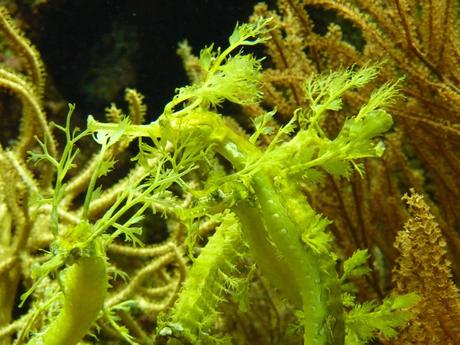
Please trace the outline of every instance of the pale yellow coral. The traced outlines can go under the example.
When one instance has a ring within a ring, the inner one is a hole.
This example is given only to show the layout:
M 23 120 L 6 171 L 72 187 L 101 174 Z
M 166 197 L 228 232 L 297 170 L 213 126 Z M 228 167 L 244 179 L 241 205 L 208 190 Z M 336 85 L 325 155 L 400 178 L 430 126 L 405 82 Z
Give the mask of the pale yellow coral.
M 393 278 L 398 293 L 415 292 L 422 298 L 415 308 L 415 317 L 401 334 L 396 344 L 407 344 L 452 345 L 457 344 L 460 337 L 460 296 L 457 288 L 451 279 L 451 265 L 446 248 L 446 242 L 434 217 L 421 195 L 414 193 L 403 197 L 407 204 L 410 218 L 406 223 L 403 230 L 399 232 L 394 245 L 400 252 Z

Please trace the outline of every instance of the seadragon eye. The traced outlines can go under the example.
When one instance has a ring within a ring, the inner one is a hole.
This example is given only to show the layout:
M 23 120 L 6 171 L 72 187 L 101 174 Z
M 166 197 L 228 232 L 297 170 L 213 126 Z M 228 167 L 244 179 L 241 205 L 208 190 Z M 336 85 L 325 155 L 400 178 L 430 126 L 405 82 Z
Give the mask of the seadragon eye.
M 73 247 L 69 253 L 67 260 L 69 260 L 69 262 L 73 262 L 77 260 L 82 257 L 82 252 L 81 248 L 75 247 L 74 248 Z

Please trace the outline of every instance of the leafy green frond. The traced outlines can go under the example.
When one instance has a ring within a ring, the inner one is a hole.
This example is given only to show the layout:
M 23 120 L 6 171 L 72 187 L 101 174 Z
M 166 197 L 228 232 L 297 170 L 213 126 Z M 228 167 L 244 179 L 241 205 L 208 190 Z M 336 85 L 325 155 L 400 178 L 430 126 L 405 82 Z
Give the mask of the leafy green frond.
M 109 279 L 114 281 L 118 279 L 120 279 L 124 281 L 125 283 L 128 282 L 129 278 L 129 274 L 124 271 L 121 269 L 113 265 L 112 265 L 107 268 L 107 273 L 110 278 Z
M 117 123 L 115 127 L 113 127 L 109 130 L 100 129 L 96 131 L 92 130 L 90 124 L 95 122 L 90 115 L 88 118 L 88 129 L 92 131 L 94 140 L 100 145 L 107 148 L 113 145 L 119 141 L 125 133 L 130 124 L 130 121 L 128 117 L 124 117 Z
M 120 235 L 124 235 L 126 240 L 129 240 L 138 245 L 142 244 L 137 236 L 141 233 L 141 228 L 135 225 L 142 220 L 142 214 L 146 209 L 152 207 L 157 201 L 162 201 L 164 198 L 169 199 L 170 195 L 163 192 L 170 186 L 181 178 L 181 175 L 170 169 L 165 171 L 160 163 L 157 167 L 155 175 L 151 176 L 144 181 L 145 176 L 139 180 L 130 182 L 127 188 L 119 195 L 117 200 L 93 226 L 93 230 L 91 236 L 88 240 L 89 242 L 106 232 L 112 225 L 117 230 L 108 238 L 105 245 L 107 245 L 116 237 Z M 124 214 L 136 206 L 139 206 L 134 213 L 128 220 L 121 224 L 118 222 Z
M 351 277 L 358 277 L 363 276 L 370 272 L 370 268 L 367 266 L 367 262 L 369 255 L 367 249 L 361 249 L 363 250 L 358 250 L 354 252 L 352 256 L 345 261 L 343 267 L 343 273 L 341 279 L 342 282 Z
M 305 129 L 307 125 L 322 134 L 322 132 L 319 127 L 325 115 L 327 110 L 336 111 L 342 109 L 342 95 L 350 89 L 363 87 L 378 75 L 378 67 L 366 66 L 355 71 L 354 67 L 344 70 L 316 76 L 312 76 L 304 83 L 304 90 L 305 98 L 309 104 L 310 112 L 306 113 L 302 113 L 305 117 L 298 119 Z M 386 101 L 383 97 L 378 101 Z
M 349 89 L 362 86 L 374 78 L 377 72 L 377 68 L 368 66 L 356 71 L 351 69 L 322 76 L 317 79 L 312 78 L 306 84 L 306 94 L 310 101 L 310 110 L 300 109 L 295 114 L 301 125 L 300 131 L 287 143 L 272 151 L 271 160 L 288 161 L 286 173 L 290 175 L 307 176 L 313 167 L 313 177 L 320 177 L 315 171 L 319 168 L 332 175 L 348 178 L 353 170 L 357 170 L 360 175 L 364 173 L 362 166 L 356 160 L 363 158 L 381 156 L 384 150 L 384 144 L 374 139 L 390 129 L 393 123 L 392 118 L 384 109 L 392 102 L 397 90 L 397 86 L 393 84 L 387 84 L 383 86 L 371 96 L 368 103 L 363 106 L 358 114 L 345 120 L 344 124 L 338 135 L 333 139 L 328 138 L 320 127 L 321 119 L 327 114 L 326 110 L 339 110 L 341 101 L 337 103 L 343 93 Z
M 55 168 L 59 168 L 59 162 L 49 153 L 47 144 L 46 143 L 46 139 L 45 137 L 45 141 L 41 141 L 36 135 L 35 138 L 38 144 L 42 150 L 42 152 L 36 152 L 30 151 L 28 152 L 29 156 L 29 161 L 34 162 L 32 163 L 37 164 L 43 161 L 46 161 L 52 164 Z
M 220 53 L 220 48 L 218 48 L 216 52 L 214 49 L 214 45 L 212 44 L 207 47 L 203 48 L 200 52 L 199 61 L 201 68 L 205 71 L 209 71 L 210 68 L 214 62 L 216 58 Z
M 245 105 L 258 102 L 261 98 L 262 94 L 259 87 L 261 66 L 259 60 L 250 55 L 244 55 L 238 54 L 229 58 L 208 81 L 206 87 L 201 89 L 197 94 L 205 100 L 209 99 L 209 102 L 213 105 L 219 104 L 225 99 L 237 104 Z M 200 95 L 201 91 L 204 94 Z M 209 95 L 204 95 L 208 92 Z
M 372 92 L 370 97 L 366 104 L 361 107 L 357 116 L 358 119 L 373 111 L 377 111 L 379 109 L 386 109 L 394 104 L 396 98 L 399 97 L 399 93 L 398 93 L 401 80 L 394 83 L 386 83 L 381 86 L 377 89 Z
M 69 103 L 69 110 L 66 119 L 65 127 L 55 124 L 53 125 L 64 133 L 66 138 L 66 143 L 64 149 L 60 158 L 51 156 L 47 149 L 47 145 L 39 140 L 39 144 L 44 152 L 40 153 L 29 152 L 31 160 L 35 162 L 42 160 L 46 160 L 52 163 L 56 170 L 56 179 L 53 196 L 51 200 L 52 211 L 51 212 L 51 229 L 54 236 L 56 237 L 59 231 L 58 210 L 60 202 L 65 194 L 65 189 L 66 185 L 64 181 L 70 170 L 75 167 L 74 161 L 79 152 L 79 151 L 75 144 L 82 138 L 90 134 L 91 133 L 87 130 L 81 132 L 77 129 L 71 130 L 71 119 L 75 106 Z
M 165 106 L 164 115 L 182 116 L 199 107 L 208 108 L 218 106 L 225 100 L 244 105 L 258 102 L 262 96 L 259 85 L 261 64 L 259 60 L 250 55 L 239 52 L 232 56 L 230 54 L 245 45 L 255 45 L 268 39 L 268 35 L 270 19 L 259 18 L 256 22 L 247 24 L 237 25 L 229 40 L 230 45 L 224 51 L 220 48 L 214 49 L 213 44 L 201 50 L 199 62 L 204 74 L 204 78 L 195 84 L 178 89 L 175 98 Z M 183 103 L 185 108 L 174 112 L 174 108 Z
M 326 227 L 332 222 L 330 220 L 318 214 L 314 214 L 308 219 L 309 223 L 305 225 L 306 229 L 302 233 L 302 241 L 310 247 L 314 251 L 317 253 L 330 253 L 331 247 L 330 245 L 333 239 L 331 234 L 326 231 Z
M 57 255 L 53 256 L 50 256 L 50 259 L 44 263 L 40 265 L 37 264 L 32 267 L 31 273 L 31 277 L 34 281 L 32 285 L 26 292 L 21 295 L 19 307 L 21 307 L 26 301 L 34 292 L 37 288 L 47 277 L 51 272 L 56 272 L 58 268 L 59 268 L 64 264 L 65 258 L 63 255 Z
M 356 303 L 356 297 L 350 293 L 346 292 L 342 293 L 342 303 L 344 307 L 349 308 L 353 307 Z
M 382 304 L 379 305 L 375 302 L 366 302 L 362 304 L 355 304 L 353 309 L 346 314 L 346 345 L 361 345 L 366 344 L 375 337 L 378 331 L 383 336 L 389 338 L 396 336 L 397 334 L 396 328 L 402 326 L 407 322 L 411 315 L 408 309 L 415 305 L 420 298 L 415 294 L 411 293 L 406 295 L 392 296 L 385 298 Z
M 260 61 L 250 55 L 237 54 L 228 58 L 225 63 L 215 69 L 214 73 L 208 75 L 202 85 L 196 85 L 185 87 L 180 89 L 177 98 L 195 99 L 203 108 L 215 107 L 219 105 L 225 100 L 238 104 L 245 105 L 255 103 L 260 100 L 262 95 L 259 86 L 261 74 L 260 73 L 261 66 Z
M 142 233 L 142 227 L 138 226 L 133 226 L 133 224 L 138 223 L 143 219 L 142 215 L 137 217 L 134 217 L 129 219 L 125 224 L 120 224 L 116 223 L 112 226 L 117 230 L 111 235 L 112 240 L 122 234 L 124 235 L 126 242 L 131 242 L 134 246 L 138 245 L 139 247 L 143 245 L 142 241 L 138 238 Z
M 264 42 L 269 39 L 268 33 L 274 28 L 269 28 L 269 25 L 272 20 L 271 18 L 260 18 L 252 23 L 237 24 L 233 32 L 229 38 L 230 47 L 236 46 L 247 45 L 256 45 Z
M 127 327 L 119 324 L 120 318 L 117 314 L 118 311 L 130 311 L 130 307 L 131 301 L 126 301 L 112 307 L 109 309 L 103 309 L 104 318 L 115 331 L 123 340 L 132 345 L 138 345 L 133 336 L 129 332 Z
M 298 111 L 296 111 L 288 122 L 288 123 L 280 127 L 278 131 L 272 139 L 267 149 L 266 148 L 266 153 L 270 152 L 276 149 L 278 150 L 282 149 L 280 143 L 282 143 L 283 139 L 281 138 L 286 137 L 290 137 L 295 130 L 297 129 Z M 300 149 L 301 148 L 297 147 L 293 149 L 292 148 L 290 154 L 295 154 L 296 149 Z

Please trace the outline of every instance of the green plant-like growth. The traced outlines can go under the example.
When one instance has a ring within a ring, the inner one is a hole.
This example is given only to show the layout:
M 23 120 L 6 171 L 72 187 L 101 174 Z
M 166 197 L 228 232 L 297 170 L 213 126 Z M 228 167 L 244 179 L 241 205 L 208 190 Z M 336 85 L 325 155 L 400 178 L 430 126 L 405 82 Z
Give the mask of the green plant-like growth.
M 133 124 L 126 118 L 116 123 L 102 123 L 89 116 L 87 130 L 71 132 L 69 116 L 65 127 L 57 126 L 66 136 L 67 143 L 59 159 L 48 153 L 46 142 L 40 143 L 43 153 L 32 153 L 32 160 L 47 160 L 56 170 L 54 193 L 49 199 L 40 198 L 41 203 L 50 205 L 53 240 L 47 260 L 33 269 L 34 285 L 22 298 L 32 297 L 37 286 L 56 274 L 59 282 L 56 297 L 38 308 L 37 315 L 48 310 L 49 322 L 28 340 L 30 344 L 76 344 L 88 333 L 96 320 L 103 314 L 128 343 L 136 343 L 136 339 L 122 326 L 118 325 L 106 300 L 111 267 L 105 252 L 113 240 L 121 235 L 134 244 L 142 245 L 138 237 L 142 230 L 139 224 L 146 210 L 166 202 L 173 205 L 174 216 L 187 226 L 186 244 L 192 261 L 191 268 L 172 308 L 166 308 L 158 318 L 155 343 L 198 344 L 231 343 L 231 337 L 214 332 L 220 304 L 231 294 L 243 304 L 249 284 L 242 276 L 252 259 L 266 278 L 295 306 L 306 345 L 364 344 L 379 332 L 384 336 L 395 336 L 395 329 L 409 318 L 407 309 L 415 303 L 416 295 L 390 296 L 380 304 L 372 301 L 361 304 L 354 300 L 348 278 L 366 273 L 367 253 L 361 250 L 344 262 L 342 275 L 338 273 L 332 236 L 326 231 L 329 221 L 311 209 L 299 188 L 299 183 L 317 183 L 325 173 L 348 178 L 354 170 L 363 175 L 360 159 L 381 156 L 385 147 L 379 137 L 392 127 L 392 118 L 385 110 L 396 93 L 395 85 L 386 84 L 376 90 L 357 115 L 352 113 L 334 139 L 327 136 L 321 126 L 325 118 L 342 107 L 341 97 L 348 90 L 362 87 L 378 74 L 377 68 L 369 66 L 359 70 L 350 69 L 325 75 L 313 76 L 303 84 L 309 108 L 298 109 L 287 124 L 275 133 L 269 124 L 276 111 L 268 112 L 254 121 L 255 132 L 249 137 L 227 125 L 218 108 L 225 101 L 243 105 L 257 102 L 261 99 L 260 84 L 261 61 L 240 49 L 267 40 L 267 20 L 260 20 L 252 24 L 237 25 L 226 49 L 204 48 L 200 55 L 201 77 L 192 85 L 181 88 L 156 121 L 145 125 Z M 74 166 L 77 141 L 91 134 L 100 147 L 89 182 L 78 226 L 62 227 L 58 207 L 66 194 L 66 176 Z M 108 154 L 111 148 L 126 140 L 138 140 L 139 154 L 133 159 L 142 173 L 134 174 L 111 207 L 95 221 L 88 216 L 91 204 L 100 194 L 99 179 L 113 168 L 114 162 Z M 197 245 L 199 237 L 197 226 L 201 220 L 210 218 L 219 225 L 201 248 Z M 32 316 L 21 334 L 25 340 L 33 324 Z M 272 136 L 269 145 L 260 145 L 260 136 Z M 185 208 L 181 200 L 186 194 L 188 198 Z
M 376 76 L 378 70 L 370 66 L 357 71 L 351 69 L 322 76 L 315 76 L 305 82 L 305 91 L 310 105 L 310 109 L 299 109 L 288 123 L 275 134 L 267 147 L 262 148 L 257 145 L 259 135 L 272 132 L 268 124 L 274 112 L 263 115 L 255 121 L 255 132 L 249 139 L 230 128 L 216 109 L 225 99 L 240 104 L 255 103 L 260 98 L 259 81 L 260 61 L 241 52 L 230 55 L 241 46 L 256 44 L 266 39 L 266 21 L 259 21 L 254 24 L 238 26 L 229 38 L 229 48 L 213 50 L 212 46 L 202 50 L 199 61 L 203 72 L 202 78 L 193 85 L 180 88 L 175 98 L 166 106 L 163 114 L 153 124 L 127 127 L 124 136 L 152 138 L 156 146 L 149 151 L 167 151 L 168 144 L 172 143 L 173 154 L 167 153 L 173 170 L 181 169 L 185 160 L 187 165 L 197 165 L 197 169 L 208 170 L 199 189 L 183 180 L 180 187 L 195 196 L 193 209 L 177 213 L 184 221 L 212 215 L 227 208 L 237 216 L 230 221 L 227 217 L 206 245 L 189 273 L 188 282 L 198 281 L 202 284 L 186 283 L 171 314 L 159 328 L 159 336 L 173 336 L 197 344 L 210 342 L 208 333 L 217 302 L 223 298 L 224 292 L 237 286 L 232 278 L 242 246 L 241 241 L 246 242 L 250 253 L 264 274 L 301 310 L 305 344 L 333 344 L 366 342 L 377 329 L 390 336 L 394 334 L 394 328 L 407 318 L 407 314 L 400 310 L 413 304 L 414 296 L 402 296 L 389 299 L 379 306 L 373 304 L 357 305 L 348 297 L 344 304 L 342 282 L 368 259 L 361 253 L 346 261 L 344 277 L 340 278 L 336 271 L 336 258 L 332 246 L 332 239 L 326 228 L 329 221 L 314 212 L 308 205 L 297 187 L 299 182 L 315 183 L 325 173 L 347 177 L 355 170 L 363 173 L 357 159 L 380 156 L 383 152 L 383 143 L 376 138 L 392 127 L 392 118 L 383 108 L 390 103 L 396 92 L 395 85 L 385 85 L 375 91 L 357 115 L 349 117 L 335 139 L 328 138 L 320 127 L 327 114 L 341 108 L 341 97 L 347 90 L 363 86 Z M 210 162 L 218 158 L 231 163 L 230 173 L 214 172 Z M 91 131 L 113 133 L 111 124 L 102 124 L 90 119 L 88 126 Z M 238 240 L 229 222 L 238 223 L 244 238 Z M 360 323 L 367 323 L 367 317 L 373 320 L 360 332 Z

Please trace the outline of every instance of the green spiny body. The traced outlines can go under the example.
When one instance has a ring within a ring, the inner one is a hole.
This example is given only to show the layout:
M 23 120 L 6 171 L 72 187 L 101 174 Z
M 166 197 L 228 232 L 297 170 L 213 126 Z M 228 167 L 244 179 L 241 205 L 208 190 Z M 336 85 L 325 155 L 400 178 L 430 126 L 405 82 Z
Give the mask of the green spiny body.
M 305 335 L 305 344 L 317 345 L 322 344 L 342 344 L 344 337 L 343 312 L 341 301 L 339 280 L 335 268 L 334 260 L 328 254 L 316 254 L 302 242 L 299 229 L 302 225 L 295 222 L 290 216 L 290 211 L 286 206 L 285 200 L 289 199 L 292 195 L 284 195 L 273 186 L 273 182 L 266 176 L 260 173 L 253 178 L 253 186 L 258 200 L 261 213 L 265 220 L 265 227 L 268 235 L 272 239 L 279 254 L 273 253 L 275 255 L 281 255 L 289 266 L 294 275 L 303 303 Z M 331 325 L 331 320 L 334 320 L 334 325 Z M 297 207 L 302 207 L 300 203 Z
M 277 188 L 274 184 L 282 186 L 295 185 L 295 180 L 282 173 L 282 167 L 264 163 L 254 172 L 250 173 L 250 188 L 256 203 L 238 200 L 233 209 L 239 217 L 244 235 L 248 242 L 252 255 L 266 276 L 290 298 L 292 302 L 302 308 L 304 312 L 305 344 L 322 345 L 331 344 L 343 344 L 344 334 L 343 308 L 341 303 L 340 284 L 335 268 L 335 262 L 329 252 L 317 253 L 302 241 L 302 227 L 314 222 L 316 215 L 304 200 L 298 200 L 299 194 L 288 188 Z M 263 152 L 244 137 L 236 133 L 227 127 L 219 115 L 208 112 L 194 112 L 186 117 L 174 120 L 173 127 L 194 131 L 197 136 L 214 144 L 217 152 L 227 159 L 238 171 L 243 170 L 254 161 L 263 156 Z M 202 291 L 206 285 L 203 278 L 196 282 L 193 278 L 200 269 L 201 262 L 206 262 L 208 273 L 200 273 L 200 277 L 206 277 L 223 264 L 223 257 L 216 255 L 213 260 L 208 260 L 206 254 L 212 252 L 224 253 L 222 249 L 215 249 L 221 242 L 214 240 L 206 246 L 192 269 L 193 276 L 187 280 L 190 291 L 187 298 L 180 297 L 174 315 L 180 316 L 182 326 L 189 323 L 186 328 L 191 329 L 204 325 L 203 316 L 212 309 L 202 305 L 201 300 L 210 301 L 212 295 Z M 212 298 L 217 301 L 221 294 L 219 289 L 210 288 L 218 292 Z M 283 160 L 285 154 L 274 155 L 275 159 Z M 299 224 L 303 219 L 309 224 Z M 200 307 L 192 307 L 196 302 Z M 294 203 L 291 198 L 298 198 Z M 213 269 L 210 264 L 216 265 Z
M 260 169 L 251 176 L 251 184 L 257 204 L 251 208 L 250 203 L 245 202 L 244 207 L 236 205 L 235 209 L 242 222 L 244 235 L 249 241 L 251 251 L 256 261 L 267 276 L 291 298 L 295 304 L 299 304 L 299 297 L 303 306 L 305 321 L 305 344 L 342 344 L 344 337 L 343 310 L 341 302 L 340 283 L 335 268 L 335 260 L 327 253 L 316 253 L 302 242 L 302 224 L 297 223 L 296 219 L 309 220 L 316 215 L 307 204 L 305 200 L 297 200 L 294 206 L 291 198 L 299 196 L 288 189 L 276 188 L 273 176 L 282 177 L 281 171 L 274 166 L 269 166 Z M 217 144 L 217 151 L 225 157 L 238 169 L 244 169 L 247 164 L 262 154 L 258 148 L 250 144 L 246 139 L 233 132 L 222 123 L 218 125 L 219 133 L 211 136 Z M 290 185 L 296 181 L 276 181 L 282 185 Z M 213 120 L 217 122 L 222 122 L 216 115 Z
M 225 294 L 233 292 L 237 289 L 239 281 L 235 276 L 238 272 L 238 266 L 247 248 L 241 238 L 241 233 L 238 222 L 235 216 L 228 213 L 214 235 L 210 237 L 208 243 L 202 250 L 188 274 L 187 280 L 181 290 L 179 298 L 175 305 L 167 324 L 160 326 L 160 334 L 170 331 L 179 331 L 174 335 L 180 338 L 184 338 L 192 344 L 208 344 L 213 342 L 212 336 L 208 333 L 214 322 L 217 314 L 216 309 L 221 301 L 225 300 Z

